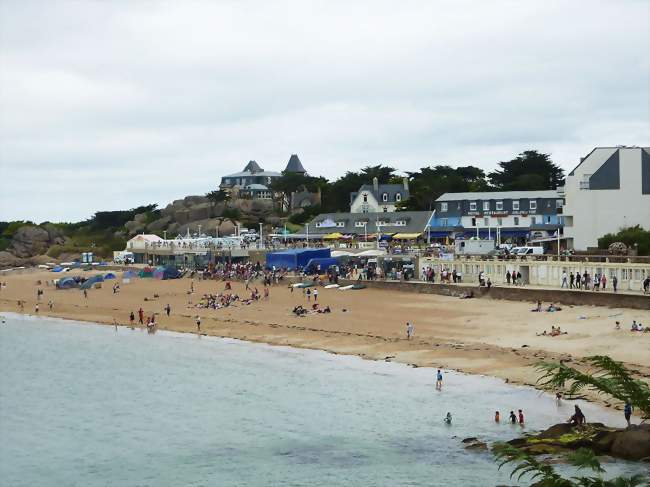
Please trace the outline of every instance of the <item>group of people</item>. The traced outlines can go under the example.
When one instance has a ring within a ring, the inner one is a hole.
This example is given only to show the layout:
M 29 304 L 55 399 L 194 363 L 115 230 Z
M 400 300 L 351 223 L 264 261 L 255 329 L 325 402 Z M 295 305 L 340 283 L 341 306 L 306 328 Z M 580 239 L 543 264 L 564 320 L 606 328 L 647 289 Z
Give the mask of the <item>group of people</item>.
M 292 313 L 299 317 L 305 316 L 309 314 L 318 314 L 331 313 L 331 309 L 329 305 L 322 307 L 317 303 L 314 303 L 311 307 L 311 309 L 304 308 L 302 305 L 298 305 L 293 308 Z
M 593 277 L 586 271 L 581 274 L 578 270 L 575 274 L 572 270 L 567 276 L 567 271 L 562 271 L 561 288 L 565 288 L 583 290 L 590 290 L 597 291 L 601 290 L 606 291 L 608 280 L 605 273 L 596 273 Z M 617 292 L 618 280 L 617 276 L 612 276 L 612 285 L 614 292 Z
M 442 268 L 440 271 L 440 283 L 462 283 L 462 275 L 461 271 L 454 269 L 450 271 L 446 268 Z M 436 276 L 436 272 L 434 268 L 430 267 L 423 267 L 421 270 L 421 275 L 423 280 L 431 283 L 435 283 Z
M 519 285 L 523 284 L 522 275 L 520 271 L 518 271 L 512 270 L 514 271 L 507 270 L 505 276 L 507 285 L 513 284 L 511 285 Z
M 552 337 L 561 335 L 569 333 L 565 331 L 563 332 L 561 329 L 559 325 L 556 327 L 552 325 L 551 327 L 551 331 L 549 332 L 548 333 L 545 329 L 542 333 L 538 333 L 537 336 L 550 336 Z
M 560 311 L 563 309 L 561 307 L 557 306 L 553 303 L 550 303 L 548 307 L 545 310 L 543 307 L 542 301 L 540 300 L 539 299 L 535 308 L 530 311 L 535 312 L 544 312 L 542 311 L 551 312 L 555 312 Z

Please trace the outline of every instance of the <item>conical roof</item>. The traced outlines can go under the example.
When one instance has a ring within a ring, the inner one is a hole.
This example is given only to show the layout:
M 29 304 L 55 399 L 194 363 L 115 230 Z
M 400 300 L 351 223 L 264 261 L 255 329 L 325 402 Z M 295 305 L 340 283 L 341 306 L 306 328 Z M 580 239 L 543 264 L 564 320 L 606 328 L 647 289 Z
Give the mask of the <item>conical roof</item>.
M 300 173 L 305 173 L 307 172 L 304 168 L 300 160 L 296 154 L 292 154 L 290 158 L 286 167 L 285 172 Z
M 259 166 L 257 162 L 253 160 L 251 160 L 245 167 L 243 171 L 244 172 L 248 171 L 252 173 L 264 172 L 263 171 L 263 169 Z

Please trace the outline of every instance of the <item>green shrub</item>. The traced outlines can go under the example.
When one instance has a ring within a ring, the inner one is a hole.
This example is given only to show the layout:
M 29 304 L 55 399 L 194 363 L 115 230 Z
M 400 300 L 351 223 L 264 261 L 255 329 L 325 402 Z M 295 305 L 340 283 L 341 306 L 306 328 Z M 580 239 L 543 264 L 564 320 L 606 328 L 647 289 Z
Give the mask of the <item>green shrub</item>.
M 613 242 L 622 242 L 631 248 L 637 247 L 638 255 L 650 255 L 650 231 L 645 230 L 639 225 L 635 225 L 637 226 L 624 228 L 615 234 L 607 234 L 598 239 L 598 248 L 606 250 Z

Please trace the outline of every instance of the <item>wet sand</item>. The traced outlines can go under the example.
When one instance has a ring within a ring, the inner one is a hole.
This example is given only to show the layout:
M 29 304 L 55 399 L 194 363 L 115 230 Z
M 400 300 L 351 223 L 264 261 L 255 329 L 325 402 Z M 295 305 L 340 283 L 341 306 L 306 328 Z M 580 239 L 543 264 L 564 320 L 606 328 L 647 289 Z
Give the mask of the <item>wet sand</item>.
M 627 364 L 646 380 L 650 379 L 650 333 L 633 333 L 628 330 L 632 319 L 650 326 L 650 311 L 584 306 L 563 307 L 562 311 L 554 313 L 532 313 L 534 303 L 477 299 L 463 300 L 459 298 L 372 289 L 353 291 L 319 289 L 319 304 L 331 306 L 332 313 L 296 317 L 291 312 L 294 306 L 311 304 L 298 288 L 291 293 L 286 284 L 271 287 L 269 300 L 217 310 L 196 308 L 193 303 L 198 303 L 203 294 L 224 292 L 224 282 L 194 280 L 194 293 L 189 295 L 190 279 L 163 281 L 151 279 L 135 279 L 129 284 L 109 280 L 99 289 L 89 290 L 87 300 L 79 289 L 57 290 L 43 282 L 60 276 L 44 271 L 3 275 L 0 279 L 8 284 L 0 293 L 0 311 L 21 312 L 16 301 L 25 300 L 24 313 L 34 314 L 38 287 L 46 291 L 40 302 L 39 314 L 84 321 L 112 324 L 114 319 L 121 325 L 128 325 L 130 312 L 142 308 L 147 316 L 155 313 L 159 329 L 196 333 L 195 317 L 201 315 L 201 333 L 280 345 L 324 350 L 334 353 L 358 355 L 368 359 L 396 361 L 421 366 L 449 369 L 498 377 L 512 383 L 534 385 L 539 374 L 532 366 L 540 360 L 568 360 L 579 366 L 581 357 L 598 354 L 606 354 Z M 555 337 L 535 335 L 545 330 L 550 331 L 551 325 L 560 327 L 569 334 Z M 411 341 L 406 339 L 406 321 L 414 323 L 415 336 Z M 233 282 L 233 291 L 244 297 L 248 295 L 242 283 Z M 112 294 L 113 282 L 121 283 L 121 293 Z M 163 308 L 167 303 L 172 307 L 171 316 L 167 317 Z M 614 330 L 615 320 L 621 321 L 622 330 Z M 54 302 L 53 310 L 49 311 L 47 303 L 51 298 Z M 69 275 L 93 275 L 80 271 Z

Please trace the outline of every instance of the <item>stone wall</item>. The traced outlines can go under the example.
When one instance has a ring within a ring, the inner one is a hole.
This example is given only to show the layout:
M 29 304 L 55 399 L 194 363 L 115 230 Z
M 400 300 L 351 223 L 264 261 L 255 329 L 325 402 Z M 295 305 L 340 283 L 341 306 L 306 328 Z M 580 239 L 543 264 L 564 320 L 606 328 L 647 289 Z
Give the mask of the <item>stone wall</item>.
M 583 305 L 650 310 L 650 296 L 644 295 L 617 294 L 609 292 L 537 289 L 521 287 L 494 287 L 490 289 L 461 285 L 433 284 L 420 282 L 388 281 L 362 281 L 367 287 L 405 292 L 445 295 L 459 297 L 472 291 L 477 298 L 499 299 L 517 301 L 527 301 L 535 304 L 539 299 L 545 303 L 551 302 L 566 305 Z M 346 284 L 353 284 L 358 281 L 346 281 Z

